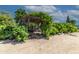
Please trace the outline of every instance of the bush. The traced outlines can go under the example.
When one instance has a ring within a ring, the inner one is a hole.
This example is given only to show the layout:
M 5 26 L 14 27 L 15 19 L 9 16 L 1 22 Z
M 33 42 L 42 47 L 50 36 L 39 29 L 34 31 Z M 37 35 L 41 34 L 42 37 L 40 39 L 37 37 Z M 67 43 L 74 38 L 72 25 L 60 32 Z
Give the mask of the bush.
M 37 24 L 31 22 L 31 24 L 30 22 L 28 26 L 30 26 L 28 28 L 29 32 L 33 32 L 37 27 Z
M 26 41 L 24 40 L 28 39 L 28 33 L 27 29 L 23 26 L 18 26 L 14 28 L 13 29 L 13 33 L 12 34 L 16 41 Z
M 23 41 L 27 39 L 28 39 L 28 33 L 24 26 L 15 26 L 17 27 L 6 26 L 6 28 L 3 28 L 4 26 L 0 28 L 0 39 L 15 39 L 17 41 Z
M 70 23 L 67 24 L 68 32 L 77 32 L 78 30 L 78 28 L 74 25 Z
M 49 37 L 51 34 L 52 23 L 50 22 L 51 23 L 47 23 L 41 24 L 41 30 L 44 36 L 48 39 L 49 39 Z
M 0 25 L 0 39 L 10 39 L 12 36 L 12 31 L 13 27 L 4 25 Z
M 15 39 L 17 41 L 23 41 L 27 39 L 28 37 L 28 33 L 27 30 L 28 32 L 27 28 L 26 28 L 23 26 L 18 26 L 14 20 L 13 18 L 12 18 L 8 15 L 0 15 L 0 39 Z
M 7 27 L 4 25 L 0 25 L 0 39 L 5 39 L 6 38 L 5 36 L 4 29 Z
M 67 33 L 68 32 L 67 25 L 66 23 L 62 23 L 58 26 L 60 26 L 59 31 L 61 33 Z
M 76 26 L 70 23 L 54 23 L 53 22 L 52 27 L 55 27 L 58 31 L 58 33 L 64 33 L 73 32 L 77 32 L 77 30 L 78 30 Z M 53 30 L 53 29 L 52 28 L 52 30 Z
M 12 27 L 13 27 L 17 24 L 13 21 L 13 18 L 7 14 L 0 14 L 0 39 L 3 39 L 10 38 L 12 33 L 11 31 Z
M 4 28 L 3 30 L 5 39 L 12 39 L 12 29 L 15 27 L 10 26 L 6 26 L 5 30 Z
M 51 35 L 59 34 L 57 33 L 59 32 L 58 29 L 56 27 L 52 27 L 51 30 Z

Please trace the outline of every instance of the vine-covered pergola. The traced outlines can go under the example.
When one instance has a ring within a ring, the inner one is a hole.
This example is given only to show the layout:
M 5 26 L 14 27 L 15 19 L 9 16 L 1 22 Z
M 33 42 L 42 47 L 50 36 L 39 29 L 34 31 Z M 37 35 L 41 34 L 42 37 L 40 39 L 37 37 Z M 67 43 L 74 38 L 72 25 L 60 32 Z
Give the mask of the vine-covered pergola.
M 48 31 L 49 32 L 48 28 L 49 30 L 50 28 L 49 27 L 51 26 L 49 21 L 44 20 L 41 18 L 37 16 L 27 15 L 25 15 L 22 20 L 21 23 L 28 26 L 28 31 L 29 29 L 29 25 L 31 22 L 37 24 L 38 26 L 41 30 L 42 34 L 47 35 L 48 35 L 50 34 L 46 32 Z M 32 30 L 32 29 L 31 28 L 31 30 Z
M 31 22 L 38 24 L 40 24 L 41 22 L 41 24 L 45 22 L 45 21 L 41 19 L 42 18 L 35 16 L 28 15 L 24 16 L 21 22 L 26 25 L 27 24 L 29 24 Z

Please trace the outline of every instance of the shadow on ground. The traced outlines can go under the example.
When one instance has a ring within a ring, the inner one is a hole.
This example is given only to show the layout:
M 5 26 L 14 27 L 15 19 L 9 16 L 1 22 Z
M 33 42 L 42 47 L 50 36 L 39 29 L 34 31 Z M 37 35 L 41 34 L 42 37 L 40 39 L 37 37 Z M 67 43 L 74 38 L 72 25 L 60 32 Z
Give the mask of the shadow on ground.
M 23 42 L 16 42 L 15 40 L 11 40 L 7 39 L 9 40 L 4 40 L 0 42 L 0 44 L 9 44 L 9 43 L 14 45 L 19 44 L 25 43 Z
M 28 40 L 35 40 L 46 39 L 42 34 L 35 33 L 31 33 L 29 36 Z M 6 40 L 2 40 L 1 39 L 0 44 L 9 44 L 9 43 L 14 45 L 19 44 L 26 43 L 24 42 L 18 42 L 14 39 L 10 40 L 8 39 Z

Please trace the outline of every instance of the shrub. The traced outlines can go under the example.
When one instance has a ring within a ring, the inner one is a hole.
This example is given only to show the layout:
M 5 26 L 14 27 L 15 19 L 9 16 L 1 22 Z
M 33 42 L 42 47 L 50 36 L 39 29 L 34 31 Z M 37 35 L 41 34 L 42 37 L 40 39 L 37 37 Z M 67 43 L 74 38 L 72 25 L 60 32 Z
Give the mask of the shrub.
M 21 24 L 21 21 L 24 15 L 25 16 L 26 15 L 26 11 L 23 9 L 20 8 L 16 10 L 15 13 L 15 19 L 17 23 Z
M 30 26 L 28 28 L 29 32 L 33 32 L 37 27 L 37 24 L 31 22 L 31 24 L 30 22 L 28 26 Z
M 12 31 L 13 27 L 4 25 L 0 25 L 0 39 L 8 39 L 12 38 Z
M 13 20 L 13 18 L 7 14 L 0 14 L 0 39 L 4 39 L 12 37 L 11 36 L 12 31 L 11 33 L 12 26 L 13 28 L 16 24 Z
M 52 23 L 50 22 L 51 23 L 47 23 L 41 24 L 41 30 L 44 36 L 48 39 L 49 39 L 49 37 L 51 34 Z
M 5 39 L 5 35 L 4 30 L 6 27 L 5 25 L 0 25 L 0 39 Z
M 59 32 L 58 29 L 56 27 L 52 27 L 51 30 L 51 35 L 59 34 L 57 33 Z
M 15 39 L 17 41 L 23 41 L 28 38 L 28 33 L 27 30 L 28 32 L 27 28 L 26 28 L 23 26 L 18 26 L 14 20 L 13 18 L 12 18 L 8 15 L 0 15 L 0 39 Z
M 67 24 L 68 32 L 77 32 L 78 30 L 78 28 L 74 25 L 70 23 Z
M 0 39 L 15 39 L 17 41 L 23 41 L 27 39 L 28 37 L 28 33 L 24 26 L 17 26 L 15 27 L 7 26 L 4 28 L 3 29 L 4 26 L 0 28 Z
M 9 26 L 5 26 L 7 27 L 3 30 L 5 39 L 12 39 L 12 29 L 15 27 Z
M 65 33 L 72 32 L 76 32 L 78 30 L 76 26 L 70 23 L 54 23 L 53 22 L 52 27 L 55 27 L 58 31 L 58 33 Z M 52 28 L 52 30 L 53 30 L 53 29 Z
M 10 15 L 6 14 L 0 14 L 0 25 L 13 26 L 17 25 L 16 24 L 14 20 Z
M 14 28 L 13 29 L 13 33 L 12 34 L 16 41 L 26 41 L 24 40 L 28 39 L 28 33 L 27 29 L 23 26 L 18 26 Z
M 58 26 L 60 26 L 59 32 L 62 33 L 67 33 L 68 32 L 67 25 L 66 23 L 62 23 Z

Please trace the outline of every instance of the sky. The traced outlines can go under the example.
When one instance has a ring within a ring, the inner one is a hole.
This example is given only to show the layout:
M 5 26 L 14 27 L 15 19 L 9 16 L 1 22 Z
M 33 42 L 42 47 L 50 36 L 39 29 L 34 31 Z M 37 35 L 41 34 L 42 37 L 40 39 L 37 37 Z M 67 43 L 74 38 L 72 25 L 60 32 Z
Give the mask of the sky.
M 47 12 L 51 17 L 52 15 L 53 20 L 56 22 L 65 22 L 68 15 L 69 16 L 70 16 L 71 19 L 76 20 L 78 26 L 79 24 L 79 5 L 0 5 L 0 11 L 5 11 L 9 12 L 14 15 L 14 12 L 19 8 L 23 8 L 27 11 L 25 12 L 33 12 L 31 11 L 38 12 Z

